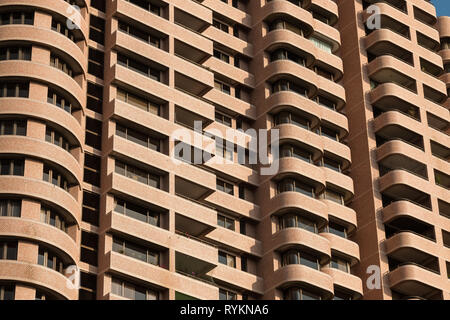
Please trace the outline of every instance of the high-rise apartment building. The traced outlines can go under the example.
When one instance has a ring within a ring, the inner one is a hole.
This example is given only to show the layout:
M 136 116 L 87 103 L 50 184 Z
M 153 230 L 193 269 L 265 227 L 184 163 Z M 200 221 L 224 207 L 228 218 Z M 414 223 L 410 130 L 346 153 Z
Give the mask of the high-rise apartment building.
M 450 18 L 436 18 L 435 7 L 425 0 L 202 0 L 0 0 L 0 299 L 250 299 L 450 299 L 450 124 L 446 86 L 450 86 Z M 264 161 L 254 162 L 254 132 L 262 133 L 257 138 L 260 161 L 266 146 L 277 170 L 271 172 Z M 70 284 L 79 271 L 79 285 Z

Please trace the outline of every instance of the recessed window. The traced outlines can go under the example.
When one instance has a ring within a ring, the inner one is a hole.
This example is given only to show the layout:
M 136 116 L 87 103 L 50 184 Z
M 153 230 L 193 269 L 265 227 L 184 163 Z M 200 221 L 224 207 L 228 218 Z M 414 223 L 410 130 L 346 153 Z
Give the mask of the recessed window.
M 115 200 L 114 211 L 125 215 L 137 220 L 156 226 L 160 226 L 160 213 L 155 210 L 152 210 L 136 204 L 116 198 Z
M 237 300 L 237 294 L 234 292 L 223 289 L 219 289 L 219 300 Z
M 39 248 L 38 255 L 38 264 L 54 270 L 58 272 L 63 273 L 64 267 L 64 265 L 62 261 L 56 254 L 49 250 L 40 246 Z
M 272 93 L 274 93 L 282 91 L 287 91 L 294 92 L 298 94 L 306 97 L 306 94 L 307 90 L 303 87 L 288 80 L 281 79 L 272 84 Z
M 61 58 L 57 56 L 52 54 L 50 58 L 50 65 L 62 71 L 71 77 L 73 77 L 73 71 L 71 67 Z
M 72 107 L 71 103 L 67 99 L 56 93 L 56 92 L 49 88 L 47 98 L 47 102 L 60 108 L 66 111 L 66 112 L 71 113 L 72 109 Z
M 26 136 L 26 132 L 27 122 L 26 120 L 0 120 L 0 135 L 15 135 Z
M 20 217 L 21 215 L 21 200 L 15 200 L 7 199 L 9 200 L 4 199 L 0 199 L 0 216 L 9 217 Z
M 279 217 L 279 223 L 280 229 L 293 228 L 300 228 L 314 233 L 318 233 L 318 230 L 317 223 L 304 217 L 297 214 L 291 213 L 287 214 L 282 215 L 284 216 Z
M 220 30 L 225 31 L 223 32 L 229 33 L 229 25 L 226 25 L 228 24 L 222 22 L 215 19 L 213 19 L 213 26 Z
M 29 83 L 14 83 L 8 82 L 10 83 L 4 83 L 0 84 L 0 98 L 3 97 L 15 97 L 28 98 L 29 94 Z
M 12 285 L 0 285 L 0 301 L 9 300 L 14 300 L 15 296 L 15 286 L 11 284 Z
M 161 81 L 161 71 L 155 68 L 128 57 L 124 55 L 119 53 L 117 57 L 118 64 L 123 66 L 129 69 L 139 73 L 159 82 Z
M 89 153 L 85 153 L 84 166 L 84 172 L 83 181 L 97 187 L 100 187 L 100 178 L 101 162 L 101 158 L 98 156 Z
M 0 259 L 3 260 L 17 260 L 18 241 L 0 241 Z
M 222 251 L 219 251 L 218 255 L 219 257 L 219 263 L 226 265 L 230 267 L 235 268 L 236 266 L 236 257 L 232 255 Z
M 98 254 L 97 256 L 98 248 L 98 235 L 94 233 L 83 231 L 82 230 L 81 239 L 81 248 L 80 261 L 87 263 L 93 266 L 97 266 L 98 264 Z
M 61 34 L 65 36 L 74 42 L 75 42 L 75 37 L 73 31 L 68 29 L 67 26 L 68 25 L 64 22 L 60 22 L 54 19 L 52 19 L 52 23 L 51 28 L 52 30 Z
M 65 219 L 59 214 L 52 209 L 48 208 L 44 206 L 41 206 L 40 221 L 55 227 L 65 232 L 67 232 L 67 223 Z
M 24 160 L 15 160 L 4 159 L 0 160 L 0 175 L 9 175 L 20 176 L 24 176 Z
M 130 165 L 116 160 L 115 163 L 115 172 L 129 178 L 134 180 L 148 185 L 160 189 L 160 176 L 151 173 Z
M 121 239 L 114 237 L 113 241 L 113 245 L 112 247 L 113 251 L 118 253 L 123 254 L 132 258 L 137 259 L 150 264 L 154 265 L 159 266 L 160 262 L 160 253 L 156 251 Z
M 59 133 L 53 129 L 47 126 L 46 129 L 46 141 L 56 145 L 62 148 L 67 151 L 69 151 L 70 147 L 69 142 Z
M 111 284 L 111 293 L 120 296 L 133 300 L 159 300 L 159 293 L 155 290 L 150 289 L 139 286 L 113 277 Z
M 215 79 L 214 84 L 215 88 L 226 94 L 231 95 L 231 89 L 230 85 L 224 83 L 216 80 Z
M 326 231 L 335 235 L 339 236 L 343 238 L 347 238 L 348 235 L 347 228 L 343 226 L 336 223 L 330 221 L 327 227 L 326 226 Z
M 34 12 L 5 12 L 7 13 L 2 13 L 0 16 L 0 25 L 16 24 L 20 24 L 33 25 L 34 19 Z
M 160 37 L 158 37 L 141 29 L 137 28 L 122 21 L 119 21 L 119 30 L 143 41 L 158 48 L 162 47 L 161 46 L 161 41 Z
M 224 61 L 225 63 L 229 63 L 230 61 L 230 56 L 227 54 L 223 52 L 216 49 L 214 49 L 213 52 L 214 57 L 215 57 L 220 60 Z
M 125 127 L 118 123 L 116 123 L 116 134 L 121 137 L 155 151 L 160 151 L 160 140 L 149 136 L 145 134 L 129 128 Z
M 102 122 L 93 118 L 90 117 L 86 117 L 86 128 L 85 143 L 89 146 L 90 146 L 98 150 L 101 150 L 102 146 Z
M 280 156 L 282 158 L 289 157 L 293 157 L 299 159 L 300 159 L 309 163 L 312 163 L 312 153 L 309 152 L 302 149 L 301 148 L 290 145 L 283 145 L 279 148 L 281 149 Z
M 44 165 L 43 174 L 43 180 L 61 188 L 67 191 L 68 191 L 68 183 L 65 177 L 56 170 L 47 166 L 48 165 Z
M 321 297 L 318 295 L 310 292 L 298 287 L 293 287 L 284 291 L 284 299 L 287 300 L 321 300 Z
M 347 261 L 343 259 L 336 257 L 333 256 L 331 259 L 330 264 L 331 268 L 337 269 L 347 273 L 351 272 L 350 271 L 350 263 Z
M 126 0 L 126 1 L 138 6 L 143 9 L 148 11 L 156 15 L 160 16 L 161 14 L 161 7 L 147 0 Z
M 233 219 L 219 214 L 218 217 L 218 225 L 227 229 L 234 231 L 235 229 L 235 220 Z
M 324 198 L 328 200 L 330 200 L 339 204 L 340 204 L 344 205 L 345 201 L 344 202 L 344 197 L 341 193 L 328 189 L 326 189 L 324 193 Z
M 232 121 L 231 117 L 225 115 L 218 112 L 216 112 L 215 115 L 215 121 L 216 121 L 226 126 L 231 127 L 232 127 Z
M 282 258 L 282 265 L 284 266 L 294 264 L 300 264 L 316 270 L 320 270 L 320 266 L 318 258 L 306 253 L 295 250 L 290 250 L 285 253 L 283 253 Z
M 298 192 L 303 194 L 309 197 L 315 197 L 315 192 L 313 187 L 294 179 L 285 179 L 281 181 L 280 181 L 277 186 L 278 193 L 289 192 Z
M 125 91 L 119 88 L 117 90 L 117 99 L 130 104 L 150 113 L 160 116 L 161 110 L 161 105 L 150 101 L 145 98 L 141 97 Z
M 216 185 L 216 189 L 220 191 L 224 192 L 231 195 L 234 195 L 234 189 L 233 185 L 222 180 L 218 179 L 217 178 Z
M 31 59 L 31 47 L 1 47 L 0 50 L 0 61 L 3 60 L 26 60 L 30 61 Z

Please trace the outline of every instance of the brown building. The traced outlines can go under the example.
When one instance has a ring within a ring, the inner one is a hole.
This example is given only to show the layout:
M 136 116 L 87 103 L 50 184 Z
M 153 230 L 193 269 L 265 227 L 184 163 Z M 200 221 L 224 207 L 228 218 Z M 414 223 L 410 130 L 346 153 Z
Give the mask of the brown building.
M 425 0 L 197 0 L 0 0 L 0 299 L 450 299 L 450 120 L 446 87 L 450 85 L 450 17 L 436 18 L 435 7 Z M 260 164 L 252 162 L 252 130 L 261 129 L 271 137 L 279 135 L 279 159 L 276 173 L 264 173 Z M 373 2 L 378 6 L 380 26 L 372 28 L 365 24 Z M 80 270 L 80 287 L 69 285 L 74 266 Z M 231 133 L 236 136 L 225 142 L 215 138 Z M 203 155 L 201 161 L 189 162 L 190 155 Z M 182 140 L 176 133 L 188 133 L 192 140 Z M 221 165 L 216 159 L 231 161 Z

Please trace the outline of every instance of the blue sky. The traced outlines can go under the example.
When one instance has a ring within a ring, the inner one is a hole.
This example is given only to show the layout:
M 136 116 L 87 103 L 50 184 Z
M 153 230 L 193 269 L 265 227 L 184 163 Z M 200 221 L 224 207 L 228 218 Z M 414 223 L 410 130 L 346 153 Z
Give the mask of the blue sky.
M 438 17 L 439 16 L 450 16 L 450 0 L 432 0 L 431 2 L 435 5 Z

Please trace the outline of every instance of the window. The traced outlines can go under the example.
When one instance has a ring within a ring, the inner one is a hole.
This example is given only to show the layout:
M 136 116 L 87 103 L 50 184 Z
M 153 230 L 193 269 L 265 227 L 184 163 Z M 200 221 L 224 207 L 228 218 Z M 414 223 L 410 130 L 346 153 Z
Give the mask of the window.
M 15 296 L 15 286 L 13 285 L 1 285 L 0 288 L 0 301 L 9 300 L 14 300 Z
M 105 20 L 99 17 L 92 15 L 90 15 L 89 39 L 94 41 L 102 45 L 106 44 L 105 43 L 104 37 L 105 27 Z
M 307 90 L 303 87 L 292 82 L 287 80 L 281 79 L 272 84 L 272 93 L 274 93 L 282 91 L 291 91 L 306 97 Z
M 216 49 L 214 49 L 213 52 L 214 57 L 227 63 L 231 62 L 230 61 L 230 56 L 227 54 L 223 52 Z
M 336 103 L 322 96 L 317 96 L 316 100 L 319 105 L 324 106 L 330 109 L 335 110 L 336 110 Z
M 56 145 L 68 151 L 70 150 L 70 146 L 68 141 L 60 134 L 58 132 L 47 126 L 46 129 L 46 141 Z
M 104 53 L 101 51 L 91 48 L 89 48 L 88 61 L 88 73 L 91 74 L 100 79 L 103 79 L 103 75 L 104 67 L 103 69 L 104 61 Z
M 16 24 L 20 24 L 33 25 L 34 21 L 34 12 L 5 12 L 7 13 L 2 13 L 0 16 L 0 25 Z
M 294 62 L 303 66 L 305 66 L 306 62 L 304 58 L 293 53 L 285 49 L 278 49 L 271 53 L 271 61 L 284 60 L 290 60 Z
M 38 264 L 54 270 L 58 272 L 63 273 L 64 267 L 62 260 L 52 252 L 49 250 L 40 246 L 39 245 L 38 258 Z
M 158 37 L 140 29 L 130 25 L 122 21 L 119 21 L 119 30 L 143 41 L 158 48 L 162 47 L 161 46 L 161 39 Z
M 279 225 L 280 229 L 293 228 L 301 228 L 305 230 L 307 230 L 314 233 L 318 233 L 318 228 L 316 223 L 312 221 L 297 214 L 291 213 L 290 214 L 286 214 L 280 217 L 279 218 Z
M 213 26 L 227 33 L 229 33 L 229 25 L 228 25 L 225 23 L 219 21 L 215 19 L 213 19 Z
M 71 67 L 62 59 L 52 54 L 50 58 L 50 65 L 62 71 L 71 77 L 73 77 L 73 71 Z
M 130 93 L 118 88 L 117 91 L 117 99 L 130 104 L 150 113 L 160 116 L 160 113 L 161 105 L 158 104 L 150 101 L 146 99 Z
M 15 97 L 28 98 L 29 94 L 29 83 L 6 83 L 8 82 L 0 84 L 0 98 L 3 97 Z
M 156 81 L 160 82 L 161 80 L 161 71 L 149 66 L 145 64 L 130 58 L 122 54 L 118 53 L 117 58 L 118 64 L 123 66 L 129 69 L 144 75 Z
M 68 183 L 66 179 L 57 171 L 56 170 L 51 168 L 46 165 L 44 165 L 43 174 L 43 180 L 61 188 L 67 191 L 68 191 Z
M 216 148 L 215 155 L 222 157 L 227 160 L 232 161 L 234 160 L 234 152 L 233 147 L 229 147 L 227 142 L 223 140 L 221 142 L 221 139 L 217 139 L 219 140 L 216 140 Z
M 102 122 L 98 120 L 94 119 L 90 117 L 86 117 L 86 128 L 85 143 L 90 146 L 98 150 L 101 150 L 102 138 Z
M 80 285 L 79 296 L 79 300 L 96 300 L 97 278 L 96 274 L 92 274 L 81 271 L 80 276 Z
M 237 294 L 233 292 L 227 290 L 221 289 L 219 289 L 219 300 L 237 300 Z
M 65 220 L 62 216 L 51 209 L 41 205 L 40 221 L 47 224 L 51 225 L 67 233 L 67 224 Z
M 315 37 L 311 37 L 309 40 L 317 47 L 329 53 L 332 53 L 332 45 L 322 40 Z
M 299 159 L 300 159 L 309 163 L 312 163 L 312 155 L 311 153 L 300 148 L 289 145 L 282 145 L 281 148 L 280 156 L 281 158 L 288 157 L 293 157 Z
M 103 86 L 98 85 L 91 82 L 88 82 L 87 89 L 87 103 L 86 105 L 87 109 L 91 110 L 100 114 L 102 114 L 103 94 Z
M 304 289 L 296 287 L 295 287 L 287 289 L 284 293 L 284 299 L 287 300 L 321 300 L 320 296 L 309 292 L 304 290 Z
M 27 122 L 26 120 L 0 120 L 0 135 L 15 135 L 26 136 L 26 132 Z
M 218 225 L 227 229 L 234 231 L 235 229 L 235 220 L 233 219 L 219 214 L 218 217 Z
M 160 140 L 139 132 L 135 130 L 130 129 L 123 126 L 118 123 L 116 123 L 116 134 L 121 137 L 155 151 L 160 151 Z
M 24 160 L 15 160 L 3 159 L 1 160 L 0 161 L 0 175 L 7 175 L 24 176 Z
M 331 268 L 337 269 L 347 273 L 351 272 L 350 271 L 350 263 L 347 261 L 346 260 L 335 257 L 332 257 L 331 260 L 330 264 Z
M 116 160 L 115 163 L 115 172 L 122 175 L 137 181 L 159 189 L 160 187 L 160 176 L 153 174 L 135 167 Z
M 283 111 L 274 116 L 274 121 L 275 125 L 287 124 L 291 124 L 299 126 L 304 128 L 308 130 L 310 130 L 310 122 L 309 120 L 297 115 L 290 112 Z
M 81 238 L 81 249 L 80 260 L 94 266 L 97 266 L 98 262 L 97 261 L 98 239 L 98 235 L 97 234 L 84 231 L 82 231 Z
M 315 192 L 313 187 L 305 184 L 297 180 L 293 179 L 285 179 L 281 181 L 277 184 L 278 193 L 289 192 L 298 192 L 303 194 L 309 197 L 315 197 Z
M 83 181 L 97 187 L 100 187 L 100 176 L 101 162 L 101 158 L 95 155 L 89 154 L 90 153 L 85 153 L 84 166 L 84 176 Z
M 31 59 L 31 47 L 1 47 L 0 50 L 0 61 L 3 60 L 26 60 L 30 61 Z
M 156 226 L 160 227 L 160 213 L 138 205 L 116 198 L 115 201 L 115 206 L 114 211 L 125 215 L 140 221 Z
M 155 4 L 150 2 L 147 0 L 126 0 L 126 1 L 138 6 L 156 15 L 160 16 L 161 14 L 161 7 Z
M 123 254 L 132 258 L 137 259 L 150 264 L 154 265 L 159 266 L 160 262 L 160 256 L 159 252 L 128 242 L 114 237 L 113 242 L 112 250 L 118 253 Z
M 282 259 L 282 266 L 284 266 L 294 264 L 300 264 L 311 268 L 316 270 L 320 270 L 320 266 L 318 258 L 315 257 L 309 254 L 305 253 L 295 250 L 291 250 L 284 253 L 283 252 Z
M 226 94 L 231 95 L 231 90 L 230 86 L 222 82 L 215 80 L 214 83 L 215 88 Z
M 233 185 L 222 180 L 218 179 L 217 178 L 216 185 L 217 190 L 227 193 L 227 194 L 234 195 L 234 189 Z
M 82 219 L 82 221 L 87 222 L 95 226 L 99 226 L 99 213 L 100 201 L 100 197 L 98 194 L 84 190 L 83 193 Z
M 145 288 L 113 277 L 112 280 L 111 293 L 120 296 L 133 300 L 159 300 L 159 294 L 157 291 Z
M 0 241 L 0 260 L 17 260 L 18 241 Z
M 21 215 L 21 200 L 0 199 L 0 216 L 15 217 L 20 217 Z
M 222 251 L 219 251 L 218 255 L 219 257 L 218 262 L 222 264 L 226 265 L 233 268 L 236 268 L 236 257 L 232 255 Z
M 279 29 L 283 29 L 291 31 L 301 36 L 303 36 L 303 31 L 301 27 L 299 26 L 294 25 L 286 21 L 284 21 L 280 19 L 275 19 L 269 26 L 269 31 L 277 30 Z
M 72 109 L 72 106 L 68 99 L 64 98 L 51 89 L 49 87 L 48 90 L 47 102 L 65 110 L 66 112 L 71 113 Z
M 232 122 L 231 117 L 229 117 L 223 114 L 216 112 L 215 113 L 215 121 L 216 121 L 226 126 L 231 127 L 232 127 Z
M 327 227 L 326 226 L 326 231 L 330 233 L 334 234 L 343 238 L 347 238 L 347 228 L 336 223 L 330 221 Z
M 339 134 L 335 130 L 325 127 L 321 126 L 320 131 L 321 135 L 329 138 L 336 141 L 339 141 Z
M 75 42 L 75 37 L 73 31 L 69 30 L 65 22 L 60 22 L 54 19 L 52 19 L 52 23 L 51 28 L 52 30 L 57 32 L 65 36 L 74 42 Z
M 332 190 L 328 189 L 326 189 L 324 193 L 324 197 L 325 199 L 333 201 L 340 204 L 344 205 L 344 196 L 341 194 Z
M 322 161 L 323 166 L 338 172 L 341 172 L 341 166 L 340 162 L 333 160 L 327 157 L 324 157 Z

